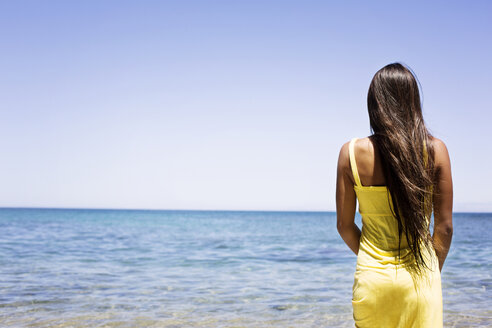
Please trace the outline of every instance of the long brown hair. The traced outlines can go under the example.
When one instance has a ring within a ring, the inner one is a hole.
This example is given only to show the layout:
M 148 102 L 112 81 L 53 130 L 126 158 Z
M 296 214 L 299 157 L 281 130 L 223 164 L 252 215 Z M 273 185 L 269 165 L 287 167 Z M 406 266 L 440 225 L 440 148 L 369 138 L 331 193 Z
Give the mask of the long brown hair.
M 400 63 L 392 63 L 382 68 L 374 75 L 369 88 L 367 100 L 371 129 L 373 134 L 371 137 L 379 151 L 387 187 L 391 196 L 394 215 L 398 222 L 399 238 L 399 255 L 402 235 L 404 233 L 416 261 L 416 269 L 420 272 L 423 267 L 429 267 L 425 260 L 423 252 L 431 249 L 432 242 L 426 217 L 432 210 L 432 202 L 428 200 L 433 196 L 430 187 L 434 182 L 433 148 L 430 141 L 432 137 L 425 125 L 422 113 L 422 107 L 417 80 L 411 70 Z M 424 146 L 429 156 L 424 157 Z

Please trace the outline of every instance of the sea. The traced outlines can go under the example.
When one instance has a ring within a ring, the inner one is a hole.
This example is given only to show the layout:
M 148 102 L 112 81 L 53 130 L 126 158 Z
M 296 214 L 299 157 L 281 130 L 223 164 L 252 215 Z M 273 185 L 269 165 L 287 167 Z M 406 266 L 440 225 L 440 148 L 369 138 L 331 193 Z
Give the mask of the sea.
M 191 211 L 1 208 L 0 216 L 0 327 L 297 327 L 354 327 L 351 300 L 356 258 L 337 233 L 335 212 Z M 492 327 L 492 213 L 455 213 L 452 245 L 442 272 L 444 327 Z M 360 216 L 355 220 L 360 226 Z

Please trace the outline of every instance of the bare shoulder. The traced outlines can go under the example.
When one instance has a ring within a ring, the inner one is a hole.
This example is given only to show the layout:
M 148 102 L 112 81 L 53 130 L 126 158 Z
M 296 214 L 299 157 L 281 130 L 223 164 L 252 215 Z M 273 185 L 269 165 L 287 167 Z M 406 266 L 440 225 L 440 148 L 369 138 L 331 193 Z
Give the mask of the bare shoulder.
M 448 165 L 450 161 L 449 156 L 448 150 L 446 144 L 441 139 L 434 137 L 433 137 L 431 141 L 432 142 L 432 146 L 434 150 L 434 160 L 437 166 Z
M 338 164 L 339 169 L 345 169 L 350 168 L 349 151 L 349 147 L 350 141 L 347 141 L 347 142 L 343 144 L 341 148 L 339 153 Z
M 342 145 L 339 155 L 337 169 L 337 176 L 341 179 L 347 179 L 353 183 L 353 179 L 351 171 L 350 160 L 349 150 L 350 140 Z
M 431 141 L 433 146 L 435 150 L 446 150 L 447 152 L 447 148 L 443 140 L 440 139 L 435 137 L 432 137 Z
M 357 138 L 354 144 L 354 151 L 358 156 L 361 152 L 363 154 L 368 151 L 371 152 L 373 151 L 373 145 L 370 139 L 370 138 L 367 137 L 363 138 Z M 338 161 L 343 160 L 343 164 L 349 165 L 349 147 L 351 140 L 343 144 L 340 150 L 339 159 L 340 160 Z
M 354 148 L 359 152 L 363 152 L 361 153 L 368 152 L 373 153 L 374 149 L 374 145 L 369 137 L 364 137 L 366 138 L 358 138 L 356 141 L 355 146 Z
M 375 146 L 370 137 L 363 138 L 358 138 L 354 146 L 354 152 L 357 159 L 357 163 L 360 169 L 364 172 L 364 168 L 372 167 L 374 165 L 375 155 Z

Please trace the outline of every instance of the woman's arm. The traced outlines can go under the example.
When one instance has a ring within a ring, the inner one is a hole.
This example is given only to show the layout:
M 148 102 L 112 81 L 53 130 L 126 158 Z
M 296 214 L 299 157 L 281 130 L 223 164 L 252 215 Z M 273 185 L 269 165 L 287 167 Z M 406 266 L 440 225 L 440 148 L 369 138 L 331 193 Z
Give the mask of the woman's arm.
M 442 270 L 443 265 L 449 250 L 452 238 L 453 230 L 452 219 L 453 189 L 450 160 L 447 148 L 441 140 L 436 138 L 433 144 L 435 152 L 435 164 L 437 179 L 436 190 L 433 203 L 434 209 L 434 226 L 433 239 L 434 245 L 439 262 L 439 269 Z
M 345 143 L 341 148 L 338 161 L 337 173 L 336 194 L 337 227 L 339 234 L 352 251 L 358 255 L 361 232 L 354 221 L 356 205 L 356 195 L 354 189 L 354 184 L 352 180 L 352 176 L 348 151 L 349 143 Z

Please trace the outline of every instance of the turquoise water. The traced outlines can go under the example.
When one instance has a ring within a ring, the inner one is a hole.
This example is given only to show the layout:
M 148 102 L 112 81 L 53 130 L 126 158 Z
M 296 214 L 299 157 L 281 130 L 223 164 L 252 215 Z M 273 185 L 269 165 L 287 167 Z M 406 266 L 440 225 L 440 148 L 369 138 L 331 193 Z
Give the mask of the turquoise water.
M 351 291 L 356 259 L 336 232 L 335 213 L 185 211 L 74 210 L 48 209 L 0 209 L 0 326 L 5 327 L 347 327 L 353 327 L 351 301 Z M 445 327 L 492 327 L 491 275 L 492 269 L 492 214 L 455 214 L 453 244 L 442 274 Z

